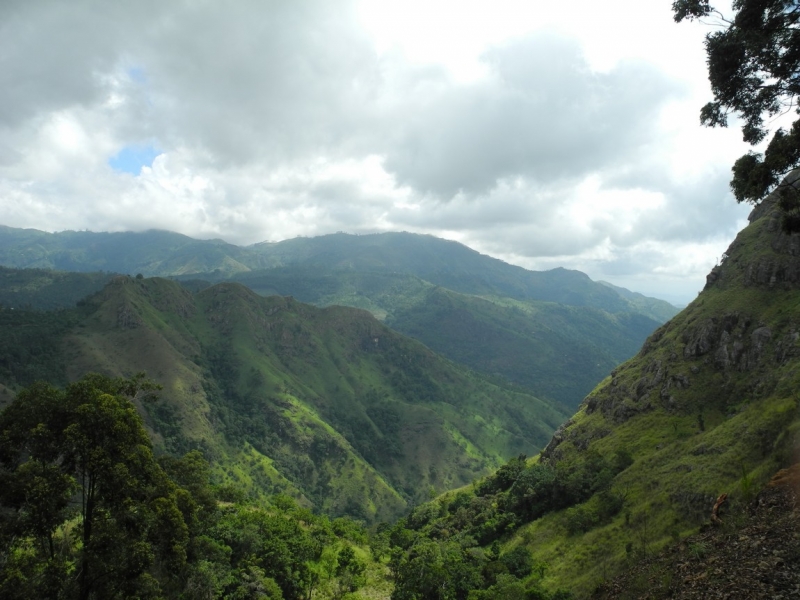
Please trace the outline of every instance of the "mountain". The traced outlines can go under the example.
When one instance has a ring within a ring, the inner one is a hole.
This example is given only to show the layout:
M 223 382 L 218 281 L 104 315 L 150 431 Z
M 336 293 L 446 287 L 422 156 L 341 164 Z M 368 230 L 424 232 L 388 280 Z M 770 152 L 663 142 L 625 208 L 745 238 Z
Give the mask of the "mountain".
M 249 269 L 237 260 L 245 254 L 239 247 L 217 240 L 200 241 L 173 232 L 154 230 L 138 233 L 131 232 L 101 233 L 85 231 L 67 231 L 56 233 L 49 233 L 31 229 L 20 229 L 0 226 L 0 265 L 16 268 L 35 268 L 82 272 L 104 271 L 131 274 L 140 272 L 149 275 L 176 275 L 217 270 L 231 273 Z
M 231 278 L 264 295 L 290 295 L 302 301 L 322 306 L 349 305 L 369 310 L 392 328 L 418 340 L 437 352 L 480 372 L 524 386 L 538 396 L 552 399 L 574 409 L 583 398 L 609 370 L 635 353 L 641 343 L 660 323 L 646 316 L 629 312 L 614 314 L 589 306 L 571 306 L 549 302 L 459 293 L 412 275 L 392 272 L 333 271 L 325 267 L 299 265 L 242 273 Z
M 559 268 L 547 271 L 531 271 L 479 253 L 459 243 L 430 236 L 400 232 L 356 236 L 341 233 L 311 238 L 297 238 L 277 243 L 264 243 L 250 247 L 270 269 L 281 267 L 315 267 L 330 272 L 352 271 L 364 273 L 399 273 L 412 275 L 433 284 L 466 294 L 552 302 L 573 306 L 589 306 L 613 313 L 626 312 L 640 312 L 636 305 L 644 307 L 640 313 L 664 323 L 663 315 L 673 316 L 678 310 L 661 300 L 638 298 L 635 304 L 614 289 L 593 281 L 585 273 Z
M 538 397 L 547 398 L 573 408 L 612 367 L 633 355 L 650 332 L 678 311 L 668 303 L 588 279 L 583 273 L 561 269 L 543 272 L 529 271 L 481 254 L 458 243 L 423 235 L 392 233 L 359 236 L 339 234 L 310 238 L 301 238 L 240 248 L 217 241 L 202 242 L 169 232 L 117 233 L 64 232 L 56 234 L 0 227 L 0 262 L 16 266 L 45 266 L 83 270 L 87 268 L 178 277 L 188 289 L 201 290 L 214 282 L 238 281 L 262 295 L 290 296 L 318 306 L 342 305 L 366 309 L 397 330 L 419 340 L 444 356 L 485 374 L 524 386 Z M 64 293 L 64 307 L 75 302 L 74 294 Z M 27 303 L 40 308 L 29 293 Z M 9 294 L 20 302 L 20 294 Z
M 79 301 L 103 288 L 114 276 L 109 273 L 74 273 L 55 271 L 48 269 L 15 269 L 0 267 L 0 306 L 15 308 L 31 308 L 41 310 L 49 310 L 74 307 Z
M 57 384 L 75 380 L 90 370 L 113 376 L 128 376 L 143 370 L 164 388 L 159 402 L 140 406 L 158 449 L 178 454 L 198 447 L 212 461 L 218 481 L 230 481 L 258 495 L 289 493 L 308 505 L 332 515 L 349 514 L 369 521 L 389 518 L 435 493 L 463 485 L 520 452 L 537 452 L 567 415 L 562 407 L 536 398 L 523 390 L 492 382 L 437 355 L 419 343 L 394 332 L 366 311 L 343 307 L 316 308 L 285 297 L 261 297 L 240 284 L 222 283 L 192 294 L 174 281 L 117 276 L 102 290 L 71 310 L 50 311 L 0 310 L 0 397 L 10 397 L 10 392 L 41 377 Z
M 605 281 L 599 280 L 597 283 L 604 285 L 614 290 L 621 296 L 626 299 L 642 314 L 662 323 L 664 323 L 677 314 L 678 310 L 676 307 L 669 303 L 649 297 L 637 292 L 633 292 Z
M 430 236 L 399 232 L 358 236 L 341 233 L 310 238 L 296 238 L 276 243 L 262 243 L 242 248 L 219 240 L 196 240 L 173 232 L 154 230 L 143 232 L 96 233 L 85 231 L 69 231 L 54 233 L 0 226 L 0 265 L 16 268 L 45 268 L 64 271 L 99 271 L 169 277 L 196 275 L 211 276 L 215 281 L 227 279 L 235 274 L 264 269 L 304 266 L 330 271 L 385 272 L 412 275 L 434 284 L 463 293 L 545 301 L 577 306 L 590 306 L 611 312 L 639 312 L 662 322 L 665 315 L 674 315 L 676 311 L 669 303 L 642 296 L 631 302 L 627 291 L 593 281 L 583 273 L 559 268 L 549 271 L 530 271 L 479 253 L 459 243 Z
M 800 235 L 782 233 L 776 195 L 765 199 L 751 214 L 750 223 L 731 244 L 722 263 L 712 270 L 702 294 L 683 311 L 651 335 L 635 357 L 616 368 L 585 399 L 576 414 L 560 427 L 542 453 L 533 459 L 514 458 L 490 477 L 414 510 L 392 533 L 407 561 L 414 562 L 413 549 L 401 541 L 409 538 L 436 544 L 476 542 L 488 552 L 502 556 L 513 551 L 530 556 L 529 589 L 569 589 L 578 597 L 585 597 L 610 576 L 635 568 L 644 559 L 683 540 L 696 545 L 698 530 L 708 526 L 713 506 L 719 505 L 717 525 L 725 533 L 718 538 L 742 542 L 752 499 L 777 471 L 800 461 Z M 782 565 L 800 569 L 796 554 L 759 566 L 767 574 Z M 640 577 L 681 577 L 681 573 L 642 565 Z M 647 585 L 644 579 L 636 584 L 639 590 L 671 589 L 668 580 Z M 699 577 L 709 577 L 709 590 L 719 569 L 707 562 Z M 749 590 L 740 589 L 732 597 L 749 597 Z M 634 589 L 617 597 L 640 597 Z

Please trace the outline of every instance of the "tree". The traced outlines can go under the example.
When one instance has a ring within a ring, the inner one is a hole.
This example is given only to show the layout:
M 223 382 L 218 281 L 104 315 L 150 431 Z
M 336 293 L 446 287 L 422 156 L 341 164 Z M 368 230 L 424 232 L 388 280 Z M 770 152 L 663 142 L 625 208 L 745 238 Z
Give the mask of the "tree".
M 482 588 L 484 582 L 475 557 L 469 554 L 456 542 L 437 542 L 429 540 L 423 540 L 416 544 L 399 558 L 395 572 L 395 587 L 391 596 L 392 600 L 465 600 L 470 590 Z
M 743 120 L 742 131 L 744 141 L 752 145 L 761 143 L 769 134 L 768 120 L 790 112 L 800 113 L 797 101 L 800 91 L 800 3 L 796 0 L 732 0 L 732 17 L 726 17 L 706 0 L 674 0 L 673 7 L 675 20 L 713 19 L 720 29 L 708 34 L 705 41 L 709 78 L 715 99 L 701 109 L 701 123 L 707 126 L 727 126 L 729 115 L 736 114 Z M 787 129 L 780 128 L 776 130 L 763 153 L 749 152 L 734 162 L 731 188 L 738 202 L 744 201 L 756 204 L 772 190 L 779 189 L 779 204 L 783 211 L 783 227 L 787 232 L 800 231 L 800 197 L 793 187 L 794 181 L 783 183 L 786 174 L 800 165 L 800 118 Z
M 179 572 L 185 563 L 188 531 L 180 505 L 187 506 L 185 492 L 170 481 L 153 457 L 150 441 L 130 397 L 147 387 L 141 379 L 125 380 L 90 374 L 62 391 L 42 382 L 24 390 L 0 416 L 0 481 L 6 485 L 0 486 L 0 531 L 3 535 L 0 566 L 0 594 L 4 597 L 34 597 L 101 598 L 158 596 L 159 584 L 148 571 L 155 566 L 166 572 Z M 57 551 L 54 539 L 58 530 L 59 542 Z M 39 548 L 30 545 L 30 540 L 38 541 Z

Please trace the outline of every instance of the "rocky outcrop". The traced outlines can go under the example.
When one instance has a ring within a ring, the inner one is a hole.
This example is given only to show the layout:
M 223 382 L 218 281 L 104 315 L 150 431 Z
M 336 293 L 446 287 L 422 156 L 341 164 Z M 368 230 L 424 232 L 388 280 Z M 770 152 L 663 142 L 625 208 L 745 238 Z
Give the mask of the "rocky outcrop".
M 116 326 L 120 329 L 134 329 L 140 327 L 143 323 L 141 318 L 133 307 L 127 303 L 119 304 L 117 311 Z

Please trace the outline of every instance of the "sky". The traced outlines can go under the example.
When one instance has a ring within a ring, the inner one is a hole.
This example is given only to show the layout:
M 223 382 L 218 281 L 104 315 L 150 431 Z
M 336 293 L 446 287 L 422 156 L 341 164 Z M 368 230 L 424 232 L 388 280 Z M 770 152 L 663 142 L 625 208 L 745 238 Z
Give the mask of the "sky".
M 411 231 L 456 240 L 484 253 L 533 270 L 563 267 L 681 305 L 691 301 L 746 219 L 750 206 L 736 204 L 728 185 L 732 161 L 747 151 L 738 129 L 708 129 L 699 125 L 699 109 L 711 99 L 702 41 L 713 25 L 673 22 L 670 0 L 574 0 L 564 3 L 535 0 L 242 0 L 224 3 L 207 0 L 53 1 L 4 0 L 0 5 L 0 225 L 46 230 L 138 231 L 155 228 L 242 245 L 339 232 Z

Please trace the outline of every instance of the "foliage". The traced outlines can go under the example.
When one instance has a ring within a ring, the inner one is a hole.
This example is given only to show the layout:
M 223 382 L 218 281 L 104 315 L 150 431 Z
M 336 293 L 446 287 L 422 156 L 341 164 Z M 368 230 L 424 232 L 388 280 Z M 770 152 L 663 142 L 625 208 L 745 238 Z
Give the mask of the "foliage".
M 315 589 L 354 592 L 367 583 L 363 551 L 337 535 L 337 531 L 365 543 L 367 533 L 354 522 L 340 519 L 334 527 L 326 517 L 315 515 L 292 502 L 278 499 L 275 506 L 221 503 L 209 481 L 210 467 L 196 450 L 180 458 L 152 456 L 151 445 L 131 398 L 148 391 L 143 379 L 122 380 L 91 374 L 62 390 L 38 383 L 20 392 L 16 400 L 0 415 L 0 571 L 0 595 L 5 598 L 210 598 L 251 599 L 309 598 Z
M 6 509 L 2 527 L 11 554 L 30 539 L 46 556 L 40 576 L 28 580 L 26 593 L 48 595 L 54 585 L 60 584 L 63 592 L 82 598 L 115 596 L 145 585 L 148 568 L 180 569 L 185 561 L 187 534 L 175 489 L 157 466 L 139 415 L 126 397 L 142 389 L 139 381 L 114 380 L 91 374 L 62 392 L 45 384 L 36 384 L 23 391 L 0 417 L 0 460 L 6 482 L 0 500 Z M 56 531 L 73 518 L 77 519 L 76 536 L 62 529 L 60 543 L 56 543 Z M 11 583 L 7 572 L 4 585 Z
M 114 275 L 107 273 L 72 273 L 40 269 L 14 269 L 0 266 L 0 307 L 31 310 L 52 310 L 74 308 L 80 301 L 103 288 Z
M 733 113 L 742 118 L 743 141 L 755 146 L 767 137 L 769 130 L 765 123 L 778 115 L 797 110 L 797 99 L 800 94 L 800 7 L 795 0 L 738 0 L 733 3 L 733 15 L 725 17 L 706 0 L 676 0 L 673 4 L 676 21 L 717 17 L 723 28 L 706 35 L 706 46 L 708 71 L 714 99 L 701 109 L 701 123 L 710 126 L 727 126 L 729 114 Z M 800 118 L 788 128 L 776 130 L 762 154 L 751 152 L 739 158 L 734 164 L 731 188 L 737 200 L 757 203 L 771 190 L 778 187 L 785 174 L 800 165 Z M 783 224 L 787 231 L 800 230 L 800 198 L 787 187 L 780 196 L 785 213 Z
M 193 295 L 175 283 L 162 279 L 117 277 L 104 290 L 76 309 L 56 313 L 0 309 L 0 382 L 12 388 L 43 378 L 55 384 L 66 384 L 67 373 L 90 369 L 119 374 L 148 370 L 167 390 L 158 402 L 140 405 L 147 428 L 154 433 L 155 451 L 178 455 L 197 448 L 213 462 L 215 476 L 250 495 L 265 497 L 284 492 L 332 516 L 348 515 L 368 521 L 396 517 L 409 505 L 450 487 L 459 486 L 501 464 L 509 456 L 539 450 L 566 415 L 564 409 L 513 386 L 490 381 L 433 354 L 429 349 L 388 329 L 365 312 L 339 307 L 320 309 L 281 297 L 262 298 L 238 284 L 220 284 Z
M 66 361 L 61 353 L 60 344 L 70 328 L 78 322 L 77 311 L 63 310 L 48 312 L 15 309 L 0 309 L 0 381 L 13 388 L 27 386 L 41 380 L 63 385 L 66 381 Z

